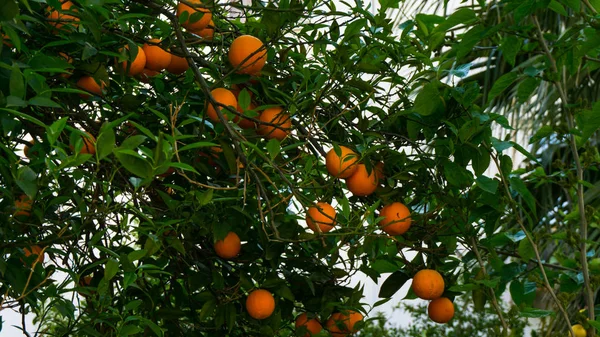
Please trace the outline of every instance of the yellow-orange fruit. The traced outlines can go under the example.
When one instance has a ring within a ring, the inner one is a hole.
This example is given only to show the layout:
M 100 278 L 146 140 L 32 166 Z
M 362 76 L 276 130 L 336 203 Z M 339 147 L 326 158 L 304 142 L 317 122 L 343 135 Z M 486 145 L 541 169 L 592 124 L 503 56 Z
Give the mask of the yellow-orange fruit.
M 153 70 L 145 68 L 139 75 L 139 77 L 140 81 L 146 83 L 150 83 L 152 78 L 152 77 L 156 76 L 161 73 L 158 71 Z
M 437 323 L 443 324 L 449 322 L 453 318 L 455 310 L 452 301 L 445 297 L 441 297 L 431 301 L 428 306 L 428 314 L 431 320 Z
M 265 64 L 267 59 L 267 52 L 261 40 L 251 35 L 242 35 L 235 39 L 232 43 L 229 50 L 228 58 L 232 66 L 237 69 L 236 72 L 242 74 L 247 74 L 256 75 L 261 71 Z
M 385 218 L 379 222 L 379 226 L 388 234 L 393 236 L 400 235 L 404 234 L 410 228 L 411 224 L 410 210 L 403 204 L 398 202 L 395 202 L 390 204 L 383 207 L 380 212 L 380 216 Z
M 218 88 L 211 91 L 211 94 L 215 101 L 225 106 L 230 106 L 236 110 L 237 104 L 237 100 L 234 94 L 230 90 L 223 88 Z M 207 115 L 212 121 L 216 122 L 220 122 L 216 109 L 220 110 L 226 120 L 228 119 L 226 115 L 226 109 L 219 105 L 214 106 L 211 104 L 207 104 L 206 109 Z
M 352 310 L 348 310 L 344 312 L 339 312 L 332 314 L 326 323 L 326 327 L 329 332 L 335 337 L 344 337 L 350 334 L 357 332 L 356 323 L 362 321 L 364 317 L 361 313 Z
M 269 139 L 277 139 L 280 141 L 287 137 L 290 133 L 292 124 L 290 115 L 283 111 L 282 107 L 272 107 L 264 110 L 260 115 L 258 119 L 262 122 L 269 123 L 277 125 L 278 126 L 274 126 L 263 124 L 259 124 L 257 132 L 262 135 Z
M 95 146 L 96 140 L 94 136 L 87 132 L 85 136 L 82 135 L 81 138 L 83 142 L 83 145 L 79 153 L 82 154 L 95 154 L 96 152 Z M 70 148 L 73 152 L 75 146 L 71 145 L 70 144 Z
M 23 149 L 23 154 L 24 152 L 25 157 L 30 158 L 29 155 L 30 147 L 33 147 L 35 145 L 35 141 L 33 138 L 29 143 L 29 145 L 25 145 Z M 36 155 L 37 153 L 37 152 L 33 154 Z
M 274 311 L 275 307 L 275 301 L 272 294 L 268 291 L 263 289 L 258 289 L 251 292 L 248 297 L 246 301 L 246 308 L 248 313 L 252 318 L 260 320 L 265 319 L 271 316 Z
M 231 259 L 237 256 L 241 249 L 241 241 L 238 235 L 233 232 L 229 232 L 223 240 L 219 240 L 215 242 L 214 247 L 216 254 L 220 257 L 224 259 Z
M 302 313 L 296 318 L 295 323 L 296 332 L 297 336 L 302 337 L 310 337 L 319 334 L 322 330 L 322 326 L 318 319 L 314 318 L 309 319 L 307 313 Z M 305 332 L 306 334 L 300 335 L 301 332 Z
M 358 164 L 356 170 L 350 177 L 346 178 L 346 183 L 348 190 L 356 196 L 367 196 L 373 193 L 377 189 L 378 183 L 377 175 L 374 169 L 369 174 L 364 164 Z
M 52 25 L 55 29 L 54 31 L 56 34 L 57 30 L 61 30 L 64 26 L 68 26 L 72 27 L 76 29 L 79 25 L 77 22 L 81 20 L 77 17 L 69 14 L 63 14 L 59 12 L 69 11 L 76 12 L 76 8 L 70 8 L 75 5 L 70 1 L 66 1 L 61 4 L 61 10 L 54 9 L 49 7 L 49 13 L 47 17 L 50 25 Z
M 435 270 L 429 269 L 424 269 L 419 271 L 414 275 L 411 287 L 413 291 L 419 298 L 427 300 L 432 300 L 441 297 L 444 291 L 445 283 L 440 273 Z
M 171 73 L 177 75 L 179 75 L 185 72 L 189 67 L 189 65 L 186 58 L 171 54 L 171 61 L 166 70 Z
M 14 216 L 22 216 L 26 217 L 30 216 L 30 212 L 32 208 L 33 202 L 29 197 L 25 195 L 21 195 L 18 200 L 15 200 L 15 211 Z
M 38 257 L 37 259 L 38 263 L 43 263 L 45 258 L 44 259 L 44 254 L 42 254 L 42 249 L 40 246 L 36 245 L 32 245 L 32 246 L 24 248 L 24 253 L 26 257 L 33 255 Z
M 210 21 L 207 27 L 206 27 L 201 30 L 196 30 L 191 33 L 193 33 L 201 37 L 206 40 L 212 40 L 214 35 L 214 24 L 212 20 L 210 20 Z
M 156 71 L 160 71 L 167 68 L 171 62 L 171 54 L 158 45 L 161 41 L 157 39 L 152 39 L 148 41 L 152 44 L 145 43 L 142 49 L 144 52 L 146 59 L 145 69 Z
M 99 85 L 94 78 L 90 76 L 82 76 L 76 83 L 77 87 L 93 94 L 102 97 L 103 95 L 103 90 L 105 86 L 104 82 L 101 81 Z M 90 95 L 80 94 L 80 98 L 87 99 L 91 97 Z
M 314 206 L 309 207 L 306 217 L 306 222 L 308 227 L 316 233 L 318 232 L 317 225 L 322 233 L 327 233 L 334 227 L 336 223 L 335 219 L 336 215 L 336 211 L 329 203 L 323 202 L 319 202 Z
M 128 67 L 129 67 L 128 75 L 133 76 L 140 74 L 143 70 L 145 68 L 147 59 L 145 54 L 143 48 L 138 46 L 138 51 L 135 58 L 131 64 L 127 61 L 121 63 L 121 68 L 122 66 L 123 71 L 127 71 Z M 124 48 L 129 49 L 129 45 Z
M 179 3 L 177 6 L 177 16 L 179 17 L 185 12 L 189 13 L 188 19 L 181 25 L 191 31 L 198 31 L 204 29 L 210 22 L 212 18 L 212 14 L 209 9 L 203 8 L 194 8 L 183 3 Z M 197 12 L 202 12 L 203 14 L 199 20 L 195 22 L 190 22 L 190 17 Z M 197 5 L 202 5 L 202 2 L 199 0 L 191 0 L 187 2 Z
M 357 153 L 350 149 L 344 146 L 339 146 L 340 151 L 340 155 L 338 155 L 333 147 L 326 155 L 326 167 L 328 171 L 333 177 L 342 178 L 347 178 L 351 176 L 356 170 L 359 157 Z

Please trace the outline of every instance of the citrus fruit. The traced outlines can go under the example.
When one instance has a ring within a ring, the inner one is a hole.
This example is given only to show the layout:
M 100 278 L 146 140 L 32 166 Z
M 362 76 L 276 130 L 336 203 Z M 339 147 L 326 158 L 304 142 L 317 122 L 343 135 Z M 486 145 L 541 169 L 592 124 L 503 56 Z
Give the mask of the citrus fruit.
M 70 26 L 76 29 L 79 25 L 77 22 L 81 20 L 79 18 L 69 14 L 62 14 L 62 12 L 68 12 L 66 11 L 77 12 L 76 8 L 71 8 L 75 5 L 70 1 L 66 1 L 61 4 L 61 9 L 59 10 L 49 7 L 49 13 L 47 17 L 49 21 L 49 24 L 55 28 L 54 32 L 63 28 L 63 26 Z
M 121 66 L 124 72 L 129 68 L 128 75 L 133 76 L 137 75 L 141 73 L 145 67 L 146 63 L 146 56 L 143 50 L 143 48 L 138 46 L 138 50 L 134 60 L 130 63 L 129 61 L 122 62 Z M 124 48 L 129 49 L 129 45 Z
M 28 257 L 32 255 L 37 256 L 39 257 L 37 259 L 38 263 L 43 263 L 44 259 L 44 254 L 42 254 L 42 249 L 40 246 L 36 245 L 32 245 L 32 246 L 24 248 L 24 254 L 27 258 Z
M 171 54 L 158 45 L 161 41 L 158 39 L 152 39 L 148 41 L 150 43 L 145 43 L 142 49 L 146 57 L 145 69 L 156 71 L 160 71 L 167 68 L 171 62 Z
M 171 61 L 166 70 L 171 73 L 177 75 L 179 75 L 185 72 L 189 67 L 189 65 L 186 58 L 171 54 Z
M 587 336 L 587 332 L 584 327 L 580 324 L 576 324 L 572 326 L 572 329 L 575 335 L 574 337 L 585 337 Z
M 30 148 L 34 146 L 35 145 L 35 141 L 33 138 L 29 143 L 29 145 L 25 145 L 23 149 L 23 154 L 24 152 L 25 157 L 30 158 L 29 155 Z M 33 155 L 37 155 L 37 152 L 34 152 Z
M 306 217 L 306 222 L 308 226 L 311 230 L 316 233 L 319 231 L 316 226 L 317 225 L 319 226 L 320 232 L 325 233 L 329 232 L 335 225 L 335 221 L 336 213 L 335 209 L 328 203 L 324 202 L 319 202 L 314 206 L 309 207 Z
M 328 171 L 333 177 L 342 178 L 347 178 L 351 176 L 356 170 L 359 157 L 357 153 L 347 147 L 343 146 L 339 146 L 339 156 L 336 152 L 334 147 L 327 153 L 326 158 L 326 167 Z
M 101 97 L 103 96 L 104 82 L 101 81 L 100 84 L 91 76 L 82 76 L 76 83 L 77 87 L 93 94 Z M 84 99 L 88 99 L 92 96 L 85 94 L 80 94 L 80 97 Z
M 206 40 L 212 40 L 214 35 L 214 23 L 211 19 L 209 23 L 205 28 L 204 28 L 200 30 L 196 30 L 191 32 L 201 37 Z
M 248 313 L 252 318 L 260 320 L 265 319 L 272 315 L 274 311 L 275 307 L 275 301 L 273 295 L 269 291 L 262 289 L 258 289 L 251 292 L 248 296 L 246 302 L 246 308 Z
M 404 234 L 410 228 L 411 224 L 410 210 L 403 204 L 399 202 L 395 202 L 390 204 L 383 207 L 380 212 L 380 216 L 385 218 L 379 222 L 379 226 L 388 234 L 393 236 L 400 235 Z
M 367 196 L 373 193 L 377 189 L 378 183 L 377 175 L 374 169 L 368 174 L 365 164 L 357 164 L 356 170 L 350 177 L 346 178 L 346 183 L 348 190 L 356 196 Z
M 211 91 L 211 95 L 216 102 L 221 104 L 225 106 L 230 106 L 235 109 L 237 106 L 237 100 L 234 94 L 230 90 L 223 88 L 218 88 Z M 211 104 L 207 104 L 206 111 L 208 116 L 212 121 L 216 122 L 220 122 L 216 109 L 220 110 L 226 120 L 228 119 L 226 115 L 226 109 L 219 105 L 215 106 Z
M 241 249 L 241 242 L 239 236 L 233 232 L 229 232 L 223 240 L 219 240 L 215 242 L 214 247 L 216 254 L 220 257 L 224 259 L 231 259 L 237 256 Z
M 428 314 L 431 320 L 437 323 L 441 323 L 441 324 L 449 322 L 453 318 L 455 309 L 453 303 L 448 298 L 444 297 L 440 297 L 431 301 L 428 306 Z
M 192 8 L 192 7 L 180 2 L 177 6 L 177 16 L 179 17 L 185 12 L 189 13 L 188 19 L 181 25 L 189 30 L 194 31 L 198 31 L 204 29 L 210 22 L 212 18 L 212 15 L 209 9 L 203 8 Z M 197 5 L 202 5 L 202 2 L 199 0 L 190 0 L 187 2 Z M 197 15 L 194 15 L 193 20 L 192 19 L 192 15 L 199 12 L 203 13 L 196 22 L 192 22 L 194 19 L 195 21 Z
M 428 300 L 432 300 L 441 297 L 444 291 L 445 284 L 443 278 L 440 273 L 435 270 L 429 269 L 424 269 L 419 271 L 414 275 L 412 283 L 412 290 L 419 298 Z
M 314 317 L 309 319 L 307 313 L 302 313 L 297 317 L 295 321 L 295 325 L 297 336 L 304 337 L 310 337 L 316 335 L 322 331 L 322 326 L 320 322 Z
M 331 315 L 331 316 L 326 323 L 326 327 L 329 332 L 335 337 L 344 337 L 349 334 L 353 333 L 357 331 L 355 325 L 364 318 L 362 314 L 356 311 L 348 310 L 344 312 L 337 312 Z
M 82 135 L 81 137 L 83 142 L 83 145 L 79 153 L 82 154 L 95 154 L 96 152 L 95 146 L 96 140 L 94 136 L 87 132 L 86 131 L 86 135 Z M 74 150 L 74 146 L 70 144 L 70 147 L 72 151 Z
M 22 216 L 26 217 L 30 216 L 30 212 L 32 208 L 33 200 L 32 200 L 26 195 L 21 195 L 18 200 L 15 200 L 15 206 L 16 212 L 15 210 L 14 216 Z
M 292 124 L 290 115 L 283 111 L 282 107 L 272 107 L 264 110 L 260 115 L 258 119 L 262 122 L 269 123 L 277 125 L 278 126 L 274 126 L 263 124 L 259 124 L 257 132 L 262 135 L 269 139 L 277 139 L 280 141 L 284 139 L 290 132 Z
M 156 76 L 161 73 L 160 72 L 146 68 L 145 67 L 139 75 L 139 78 L 141 82 L 148 83 L 150 83 L 152 78 L 152 77 Z
M 242 74 L 251 74 L 251 75 L 259 73 L 265 65 L 267 58 L 267 53 L 261 40 L 251 35 L 243 35 L 236 38 L 232 43 L 229 50 L 228 58 L 232 66 L 236 68 L 236 72 Z

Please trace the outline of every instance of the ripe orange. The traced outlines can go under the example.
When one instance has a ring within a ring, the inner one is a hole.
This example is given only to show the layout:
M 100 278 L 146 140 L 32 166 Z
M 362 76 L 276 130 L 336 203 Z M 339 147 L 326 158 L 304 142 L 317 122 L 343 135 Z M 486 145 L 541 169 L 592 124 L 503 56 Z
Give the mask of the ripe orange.
M 226 237 L 222 240 L 215 242 L 214 247 L 216 254 L 220 257 L 224 259 L 231 259 L 237 256 L 241 249 L 241 242 L 239 236 L 233 232 L 229 232 Z
M 18 200 L 15 200 L 15 206 L 16 212 L 15 210 L 14 216 L 22 216 L 26 217 L 30 216 L 30 212 L 32 208 L 33 200 L 32 200 L 26 195 L 21 195 Z
M 441 323 L 441 324 L 449 322 L 453 318 L 455 310 L 452 301 L 445 297 L 441 297 L 431 301 L 428 306 L 428 314 L 431 320 L 437 323 Z
M 316 224 L 319 226 L 320 232 L 325 233 L 329 232 L 335 225 L 335 221 L 336 213 L 335 209 L 328 203 L 324 202 L 319 202 L 314 206 L 309 207 L 306 217 L 306 222 L 308 226 L 313 232 L 317 233 L 318 231 Z
M 44 262 L 44 254 L 42 254 L 42 249 L 40 246 L 36 245 L 32 245 L 32 246 L 24 248 L 24 255 L 27 257 L 32 256 L 30 255 L 38 256 L 37 260 L 39 264 Z
M 25 157 L 30 158 L 29 155 L 30 147 L 33 147 L 35 144 L 35 140 L 33 139 L 28 143 L 31 145 L 25 145 L 23 149 L 23 154 L 24 152 Z M 37 155 L 37 152 L 34 152 L 33 155 Z
M 264 124 L 259 124 L 257 132 L 262 135 L 269 139 L 275 138 L 280 141 L 290 134 L 292 124 L 290 114 L 283 112 L 283 108 L 279 107 L 272 107 L 264 110 L 260 115 L 258 119 L 262 122 L 269 123 L 277 125 L 278 127 Z
M 365 164 L 358 164 L 355 172 L 351 176 L 346 179 L 346 184 L 348 189 L 356 196 L 367 196 L 371 194 L 376 190 L 378 186 L 378 182 L 377 175 L 374 169 L 368 174 Z
M 133 76 L 140 74 L 143 70 L 145 68 L 147 59 L 145 54 L 143 48 L 138 46 L 138 51 L 135 58 L 130 66 L 128 61 L 122 62 L 121 65 L 123 71 L 127 71 L 129 66 L 129 70 L 128 75 Z M 124 48 L 129 49 L 129 45 Z
M 183 3 L 179 3 L 177 6 L 177 16 L 180 17 L 186 11 L 189 15 L 188 19 L 181 25 L 191 31 L 198 31 L 204 29 L 210 22 L 212 18 L 212 14 L 209 9 L 203 8 L 193 8 Z M 200 12 L 204 13 L 198 21 L 194 22 L 190 22 L 190 18 L 195 12 Z M 199 0 L 189 0 L 189 2 L 195 5 L 202 5 L 202 2 Z
M 296 318 L 295 325 L 297 335 L 301 337 L 310 337 L 319 334 L 322 330 L 322 326 L 316 317 L 309 319 L 307 313 L 302 313 Z M 303 335 L 298 335 L 302 332 L 307 332 Z
M 351 176 L 356 170 L 359 157 L 357 153 L 350 149 L 344 146 L 339 146 L 341 153 L 339 157 L 333 147 L 326 155 L 326 167 L 329 173 L 334 177 L 343 178 L 347 178 Z
M 231 64 L 236 70 L 237 73 L 254 75 L 259 73 L 265 65 L 267 58 L 267 52 L 261 40 L 251 35 L 242 35 L 235 39 L 231 45 L 229 50 L 228 57 Z
M 152 44 L 145 43 L 142 49 L 146 57 L 145 69 L 156 71 L 160 71 L 167 68 L 171 62 L 171 54 L 158 45 L 161 41 L 158 39 L 152 39 L 148 41 Z
M 395 202 L 390 204 L 383 207 L 380 212 L 380 216 L 385 218 L 379 222 L 379 226 L 388 234 L 393 236 L 400 235 L 404 234 L 410 228 L 411 224 L 410 210 L 403 204 L 398 202 Z
M 95 146 L 96 140 L 94 136 L 87 132 L 85 136 L 81 136 L 83 143 L 83 145 L 79 153 L 82 154 L 95 154 L 96 152 Z M 74 146 L 70 144 L 70 147 L 72 151 L 74 150 Z
M 223 88 L 218 88 L 211 91 L 212 96 L 216 102 L 224 105 L 233 107 L 235 109 L 237 106 L 237 100 L 234 94 L 230 90 Z M 216 109 L 219 109 L 224 116 L 226 121 L 228 119 L 226 115 L 226 110 L 221 106 L 217 105 L 216 107 L 211 104 L 207 104 L 206 109 L 207 115 L 211 120 L 215 122 L 220 122 Z
M 191 32 L 201 37 L 206 40 L 212 40 L 214 35 L 214 23 L 211 19 L 210 21 L 207 27 L 206 27 L 201 30 L 195 30 Z
M 344 337 L 349 334 L 357 332 L 355 325 L 359 322 L 363 320 L 363 315 L 359 312 L 351 310 L 346 310 L 348 311 L 342 312 L 333 313 L 326 323 L 326 327 L 329 331 L 333 337 Z
M 66 25 L 72 27 L 76 29 L 79 25 L 77 22 L 81 20 L 79 18 L 69 14 L 62 14 L 58 12 L 70 11 L 77 12 L 76 8 L 70 8 L 75 5 L 70 1 L 66 1 L 61 4 L 61 10 L 54 9 L 49 7 L 49 13 L 47 17 L 49 21 L 49 24 L 53 26 L 57 30 L 53 30 L 55 33 Z
M 258 289 L 251 292 L 248 297 L 246 301 L 246 308 L 248 313 L 252 318 L 260 320 L 265 319 L 272 315 L 274 311 L 275 307 L 275 301 L 272 294 L 268 291 L 263 289 Z
M 76 84 L 78 88 L 86 91 L 98 96 L 103 97 L 103 90 L 106 86 L 102 80 L 99 85 L 94 78 L 90 76 L 82 76 Z M 80 94 L 80 97 L 84 99 L 88 99 L 92 96 L 84 94 Z
M 444 291 L 445 285 L 443 278 L 440 273 L 435 270 L 428 269 L 424 269 L 419 271 L 414 275 L 412 283 L 412 290 L 419 298 L 428 300 L 432 300 L 441 297 Z
M 58 55 L 64 59 L 70 64 L 72 64 L 73 60 L 72 58 L 65 53 L 60 51 Z M 72 73 L 73 72 L 65 72 L 67 73 L 62 73 L 60 76 L 64 78 L 68 78 L 71 77 Z
M 185 72 L 189 67 L 189 65 L 186 58 L 171 54 L 171 61 L 169 65 L 166 69 L 169 72 L 176 75 L 179 75 Z
M 149 83 L 151 82 L 151 78 L 161 73 L 158 71 L 153 70 L 145 68 L 144 68 L 140 74 L 139 73 L 139 78 L 141 82 L 145 83 Z

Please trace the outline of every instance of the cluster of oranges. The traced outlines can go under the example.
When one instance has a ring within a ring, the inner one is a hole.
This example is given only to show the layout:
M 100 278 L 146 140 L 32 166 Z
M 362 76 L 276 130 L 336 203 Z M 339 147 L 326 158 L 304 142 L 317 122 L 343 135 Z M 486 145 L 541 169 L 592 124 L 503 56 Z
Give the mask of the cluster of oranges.
M 364 316 L 359 312 L 351 310 L 345 310 L 343 311 L 333 313 L 326 322 L 325 327 L 334 337 L 344 337 L 357 332 L 360 326 L 359 322 L 363 322 Z M 306 313 L 301 313 L 296 319 L 295 324 L 297 336 L 308 337 L 319 334 L 324 328 L 316 316 L 310 316 Z
M 412 290 L 418 298 L 432 301 L 428 304 L 428 314 L 431 320 L 438 323 L 447 323 L 453 318 L 455 309 L 451 299 L 442 296 L 444 292 L 445 284 L 444 280 L 441 274 L 435 270 L 429 269 L 424 269 L 419 271 L 414 275 L 412 283 Z
M 328 171 L 333 177 L 338 178 L 345 179 L 348 190 L 355 196 L 367 196 L 375 192 L 379 184 L 379 180 L 383 178 L 383 163 L 379 163 L 369 172 L 365 164 L 359 162 L 359 155 L 351 149 L 344 146 L 340 146 L 337 148 L 333 148 L 326 154 L 326 167 Z

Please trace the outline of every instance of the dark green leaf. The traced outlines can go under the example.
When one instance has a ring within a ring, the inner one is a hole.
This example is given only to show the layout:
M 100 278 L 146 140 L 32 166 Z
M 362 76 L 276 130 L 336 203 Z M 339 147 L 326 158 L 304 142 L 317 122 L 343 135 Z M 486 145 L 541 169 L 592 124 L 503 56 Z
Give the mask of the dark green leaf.
M 564 16 L 568 16 L 568 14 L 562 4 L 554 0 L 551 0 L 548 6 L 550 9 L 559 14 Z
M 443 112 L 445 108 L 445 104 L 443 99 L 436 85 L 431 83 L 427 83 L 419 93 L 416 98 L 414 104 L 414 110 L 419 114 L 425 116 L 431 115 L 431 114 Z
M 410 278 L 404 271 L 396 271 L 389 276 L 384 282 L 381 287 L 378 296 L 381 298 L 388 298 L 393 296 Z
M 25 81 L 23 75 L 18 67 L 14 66 L 12 69 L 10 79 L 10 95 L 21 99 L 25 99 L 26 90 L 25 87 Z
M 141 158 L 130 153 L 125 152 L 126 150 L 116 150 L 115 155 L 124 168 L 130 172 L 142 178 L 150 178 L 153 174 L 153 170 L 151 165 L 148 161 Z
M 279 154 L 281 150 L 281 146 L 279 141 L 278 140 L 273 138 L 274 139 L 269 140 L 266 147 L 272 161 L 273 160 L 279 155 Z
M 536 208 L 535 199 L 522 180 L 518 176 L 509 177 L 510 185 L 513 189 L 519 193 L 519 194 L 524 200 L 534 214 L 536 214 Z
M 523 240 L 519 242 L 518 249 L 519 254 L 523 260 L 524 262 L 528 262 L 532 259 L 535 258 L 535 253 L 533 247 L 530 242 L 529 240 Z
M 521 48 L 522 40 L 512 35 L 508 35 L 501 43 L 500 49 L 503 53 L 504 58 L 506 59 L 508 63 L 514 66 L 516 57 Z
M 97 152 L 98 159 L 100 160 L 104 158 L 113 152 L 115 144 L 115 134 L 112 128 L 106 128 L 101 131 L 96 144 Z
M 517 72 L 509 72 L 509 73 L 502 75 L 494 84 L 488 95 L 488 103 L 491 103 L 493 100 L 495 98 L 508 88 L 512 84 L 517 80 L 518 76 Z
M 119 269 L 119 263 L 116 259 L 109 258 L 106 264 L 104 272 L 104 278 L 106 281 L 110 281 L 117 273 Z
M 432 34 L 438 32 L 445 32 L 450 29 L 457 25 L 464 24 L 468 24 L 471 20 L 475 20 L 477 18 L 476 14 L 472 9 L 468 8 L 461 8 L 449 16 L 444 22 L 440 24 L 433 30 Z
M 533 308 L 525 308 L 520 311 L 520 315 L 523 317 L 532 318 L 537 318 L 550 316 L 554 316 L 555 312 L 551 310 L 545 310 Z
M 29 105 L 46 107 L 61 108 L 61 105 L 55 102 L 51 99 L 47 97 L 40 96 L 36 96 L 31 99 L 28 102 Z
M 487 192 L 494 194 L 496 193 L 499 183 L 497 180 L 481 175 L 476 179 L 477 185 L 478 187 Z
M 19 7 L 15 0 L 4 0 L 0 2 L 0 21 L 10 21 L 15 17 L 16 17 L 19 12 Z
M 17 172 L 17 177 L 15 181 L 16 183 L 27 196 L 32 199 L 34 198 L 38 190 L 37 181 L 37 175 L 32 169 L 27 166 L 21 166 Z
M 444 162 L 444 174 L 449 184 L 454 185 L 461 188 L 465 188 L 470 186 L 473 182 L 473 178 L 472 173 L 465 168 L 451 161 Z

